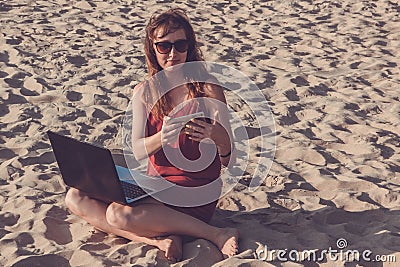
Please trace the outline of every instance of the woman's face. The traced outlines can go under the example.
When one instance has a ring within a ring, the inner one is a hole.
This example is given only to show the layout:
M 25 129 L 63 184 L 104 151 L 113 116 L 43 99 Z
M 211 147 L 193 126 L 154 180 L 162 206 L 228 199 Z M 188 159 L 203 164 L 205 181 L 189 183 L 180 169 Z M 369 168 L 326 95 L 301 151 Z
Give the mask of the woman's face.
M 186 62 L 187 54 L 187 48 L 185 52 L 179 52 L 178 49 L 182 51 L 185 43 L 181 40 L 187 40 L 185 32 L 182 28 L 170 33 L 163 37 L 159 37 L 159 34 L 157 30 L 155 32 L 155 37 L 153 41 L 153 47 L 155 51 L 158 63 L 163 69 Z M 168 48 L 169 43 L 175 43 L 178 42 L 178 44 L 173 45 L 170 51 L 164 54 L 159 52 L 158 50 L 161 50 L 161 52 L 165 52 L 165 48 Z M 167 42 L 159 44 L 159 48 L 157 50 L 156 44 L 161 42 Z M 176 46 L 179 46 L 177 50 Z

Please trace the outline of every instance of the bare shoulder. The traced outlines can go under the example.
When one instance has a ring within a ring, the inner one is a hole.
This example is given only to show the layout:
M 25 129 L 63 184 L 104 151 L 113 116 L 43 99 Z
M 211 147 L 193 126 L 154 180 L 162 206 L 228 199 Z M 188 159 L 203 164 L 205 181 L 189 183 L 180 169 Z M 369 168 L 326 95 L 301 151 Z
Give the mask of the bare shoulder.
M 142 81 L 140 82 L 136 85 L 135 85 L 133 89 L 133 93 L 139 92 L 138 91 L 142 88 L 144 88 L 145 82 L 146 81 Z
M 226 99 L 225 97 L 224 90 L 218 83 L 216 79 L 210 79 L 205 83 L 204 90 L 204 91 L 207 97 L 215 98 L 216 99 L 225 103 L 226 103 Z
M 135 85 L 132 91 L 132 97 L 138 101 L 145 102 L 145 97 L 144 93 L 146 86 L 146 81 L 142 81 Z

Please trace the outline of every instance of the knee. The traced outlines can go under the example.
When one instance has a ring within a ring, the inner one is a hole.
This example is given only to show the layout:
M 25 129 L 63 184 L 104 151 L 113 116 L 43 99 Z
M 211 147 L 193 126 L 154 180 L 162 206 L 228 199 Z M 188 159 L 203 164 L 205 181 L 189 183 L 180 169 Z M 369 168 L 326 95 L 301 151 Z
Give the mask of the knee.
M 83 216 L 82 211 L 80 208 L 80 203 L 83 201 L 84 197 L 81 192 L 80 190 L 74 188 L 70 188 L 67 193 L 65 199 L 65 203 L 68 208 L 69 209 L 75 214 L 79 216 Z
M 107 207 L 106 214 L 106 219 L 107 221 L 110 225 L 119 229 L 127 229 L 128 224 L 131 220 L 129 212 L 126 211 L 127 207 L 117 203 L 112 203 Z

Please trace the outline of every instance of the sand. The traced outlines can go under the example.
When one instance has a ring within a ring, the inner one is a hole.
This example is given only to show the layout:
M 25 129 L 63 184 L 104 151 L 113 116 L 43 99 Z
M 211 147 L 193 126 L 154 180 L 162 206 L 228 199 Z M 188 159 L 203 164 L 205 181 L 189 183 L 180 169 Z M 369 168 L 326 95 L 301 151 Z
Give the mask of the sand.
M 319 261 L 275 260 L 271 262 L 256 257 L 264 248 L 291 251 L 338 249 L 337 240 L 344 237 L 348 250 L 371 251 L 373 255 L 394 256 L 400 262 L 400 114 L 399 87 L 400 7 L 397 1 L 192 1 L 173 4 L 168 1 L 143 1 L 132 3 L 125 1 L 19 1 L 0 1 L 0 266 L 170 266 L 162 253 L 153 247 L 99 232 L 68 210 L 63 201 L 66 191 L 45 132 L 51 130 L 112 149 L 117 154 L 121 155 L 121 125 L 133 86 L 144 79 L 146 73 L 142 41 L 146 22 L 154 11 L 178 6 L 188 10 L 206 58 L 240 70 L 255 82 L 267 99 L 275 118 L 276 136 L 276 155 L 261 187 L 256 192 L 249 192 L 247 185 L 258 158 L 264 155 L 258 150 L 260 138 L 255 130 L 249 139 L 252 164 L 240 183 L 219 202 L 218 209 L 212 221 L 213 225 L 237 227 L 241 234 L 239 255 L 223 260 L 216 247 L 208 241 L 199 239 L 186 242 L 184 246 L 184 259 L 173 266 L 344 266 L 346 261 L 327 257 Z M 239 99 L 227 92 L 228 102 L 251 128 L 257 130 L 250 120 L 249 111 L 241 108 Z M 346 266 L 384 266 L 397 264 L 386 262 L 367 262 L 350 261 Z

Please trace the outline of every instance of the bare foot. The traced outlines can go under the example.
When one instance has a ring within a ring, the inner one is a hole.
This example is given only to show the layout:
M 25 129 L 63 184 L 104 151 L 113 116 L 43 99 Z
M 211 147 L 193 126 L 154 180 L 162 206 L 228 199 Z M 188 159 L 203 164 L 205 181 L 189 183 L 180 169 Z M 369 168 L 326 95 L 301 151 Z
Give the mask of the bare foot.
M 162 237 L 158 237 L 155 243 L 155 247 L 156 246 L 161 250 L 165 252 L 165 255 L 168 260 L 172 262 L 176 262 L 181 260 L 182 256 L 182 239 L 180 236 L 176 235 L 170 235 L 168 236 Z
M 216 244 L 221 251 L 224 256 L 232 257 L 233 256 L 237 254 L 238 250 L 238 245 L 239 231 L 235 228 L 224 228 L 226 229 L 221 229 L 221 232 L 217 235 L 216 240 Z

